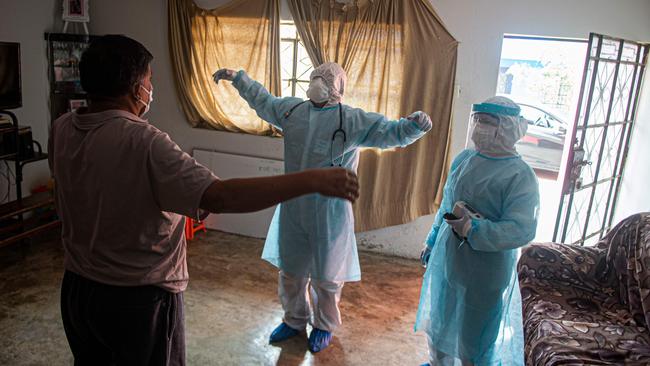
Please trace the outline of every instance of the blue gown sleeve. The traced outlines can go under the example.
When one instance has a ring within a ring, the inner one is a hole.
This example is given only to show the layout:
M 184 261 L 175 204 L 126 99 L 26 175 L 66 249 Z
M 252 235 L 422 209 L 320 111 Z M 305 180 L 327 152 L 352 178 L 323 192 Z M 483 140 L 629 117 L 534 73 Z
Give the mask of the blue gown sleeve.
M 431 249 L 432 249 L 437 239 L 438 232 L 443 221 L 443 215 L 447 212 L 451 212 L 451 205 L 448 198 L 444 195 L 441 204 L 435 216 L 433 225 L 424 243 Z
M 538 182 L 534 173 L 528 166 L 522 166 L 521 173 L 506 187 L 501 218 L 493 220 L 485 219 L 473 219 L 467 240 L 470 246 L 475 250 L 492 252 L 497 251 L 515 249 L 525 245 L 534 239 L 536 233 L 539 198 Z
M 233 80 L 232 84 L 238 91 L 240 95 L 257 114 L 261 118 L 276 127 L 282 129 L 286 113 L 293 107 L 302 102 L 301 98 L 288 97 L 284 98 L 276 97 L 271 94 L 258 82 L 253 80 L 241 69 Z
M 351 140 L 354 146 L 363 147 L 389 148 L 396 147 L 404 147 L 416 141 L 426 133 L 419 128 L 415 121 L 402 118 L 397 121 L 388 120 L 385 116 L 377 113 L 369 113 L 357 108 L 346 108 L 344 117 L 347 123 L 346 128 L 350 130 L 352 134 Z
M 453 211 L 451 199 L 446 192 L 451 192 L 453 188 L 452 173 L 458 168 L 461 163 L 472 155 L 473 151 L 471 150 L 463 150 L 454 160 L 449 171 L 443 192 L 443 196 L 441 204 L 435 216 L 433 225 L 425 241 L 425 244 L 432 249 L 437 239 L 438 232 L 443 222 L 444 222 L 443 217 L 445 213 Z

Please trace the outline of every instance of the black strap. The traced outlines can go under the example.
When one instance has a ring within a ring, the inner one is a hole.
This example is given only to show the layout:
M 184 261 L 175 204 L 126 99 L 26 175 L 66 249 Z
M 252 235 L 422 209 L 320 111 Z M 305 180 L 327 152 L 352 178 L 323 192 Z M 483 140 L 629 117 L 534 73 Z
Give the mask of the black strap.
M 342 130 L 343 130 L 343 112 L 341 103 L 339 101 L 338 105 L 339 109 L 339 129 Z
M 310 100 L 305 100 L 303 101 L 302 101 L 293 106 L 289 111 L 285 113 L 284 118 L 286 119 L 290 118 L 289 117 L 297 107 Z

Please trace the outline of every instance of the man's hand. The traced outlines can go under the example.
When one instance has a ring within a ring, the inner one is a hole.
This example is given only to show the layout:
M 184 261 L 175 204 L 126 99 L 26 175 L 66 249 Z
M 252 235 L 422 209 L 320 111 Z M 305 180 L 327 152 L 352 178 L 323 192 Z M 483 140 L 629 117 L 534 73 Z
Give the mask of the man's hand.
M 358 180 L 356 174 L 348 169 L 340 168 L 326 168 L 307 171 L 312 175 L 315 186 L 317 192 L 325 196 L 336 197 L 346 199 L 353 203 L 355 202 L 359 195 L 359 189 Z
M 234 70 L 224 68 L 217 71 L 213 74 L 213 79 L 216 84 L 222 79 L 231 81 L 234 80 L 235 76 L 236 76 L 237 72 Z

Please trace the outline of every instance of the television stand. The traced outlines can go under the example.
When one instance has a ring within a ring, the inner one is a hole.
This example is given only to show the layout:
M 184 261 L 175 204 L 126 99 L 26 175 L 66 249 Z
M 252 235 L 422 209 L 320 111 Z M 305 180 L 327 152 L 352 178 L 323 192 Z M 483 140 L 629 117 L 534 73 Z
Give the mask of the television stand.
M 0 247 L 29 238 L 39 233 L 59 226 L 60 222 L 57 217 L 54 208 L 54 198 L 51 192 L 42 192 L 23 198 L 22 191 L 23 169 L 26 164 L 47 159 L 47 154 L 43 153 L 40 144 L 34 141 L 38 148 L 33 157 L 25 158 L 18 155 L 19 145 L 18 122 L 16 116 L 12 112 L 1 110 L 0 114 L 8 115 L 12 121 L 12 127 L 0 128 L 0 132 L 5 134 L 12 133 L 14 145 L 8 148 L 5 146 L 5 151 L 12 151 L 0 156 L 1 160 L 14 161 L 14 166 L 16 193 L 16 199 L 0 205 Z M 32 214 L 26 220 L 24 216 L 27 212 Z M 3 142 L 7 140 L 3 138 Z

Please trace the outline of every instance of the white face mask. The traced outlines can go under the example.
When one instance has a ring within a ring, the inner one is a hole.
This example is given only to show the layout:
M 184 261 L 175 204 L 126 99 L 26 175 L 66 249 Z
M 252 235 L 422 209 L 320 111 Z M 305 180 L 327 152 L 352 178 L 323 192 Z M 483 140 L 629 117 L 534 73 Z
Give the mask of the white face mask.
M 474 143 L 477 151 L 484 153 L 494 154 L 497 147 L 497 131 L 498 127 L 480 123 L 475 126 L 471 138 Z
M 306 93 L 307 97 L 312 101 L 316 103 L 321 103 L 325 102 L 329 100 L 329 89 L 321 77 L 315 77 L 310 83 L 308 89 Z
M 140 117 L 143 117 L 150 109 L 151 104 L 153 101 L 153 86 L 150 90 L 143 86 L 143 84 L 139 84 L 139 87 L 146 91 L 148 94 L 149 98 L 148 102 L 144 102 L 140 97 L 137 98 L 138 102 L 142 103 L 145 107 L 143 111 L 140 115 Z
M 521 118 L 507 117 L 503 117 L 500 122 L 498 117 L 496 123 L 474 122 L 471 138 L 474 143 L 477 150 L 482 153 L 493 156 L 516 155 L 517 153 L 515 146 L 516 142 L 525 135 L 527 127 L 526 121 Z

